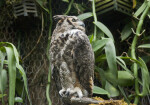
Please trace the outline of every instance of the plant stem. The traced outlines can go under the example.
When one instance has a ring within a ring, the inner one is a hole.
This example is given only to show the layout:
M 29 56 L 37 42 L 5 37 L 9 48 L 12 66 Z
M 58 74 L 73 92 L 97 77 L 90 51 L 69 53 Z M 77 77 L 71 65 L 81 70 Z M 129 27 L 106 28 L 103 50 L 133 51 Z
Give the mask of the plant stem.
M 140 35 L 141 30 L 143 23 L 144 20 L 149 10 L 149 6 L 147 6 L 140 18 L 140 20 L 137 27 L 136 31 L 136 35 L 134 37 L 131 47 L 131 57 L 134 59 L 136 59 L 136 55 L 135 50 L 136 50 L 136 46 L 138 39 L 139 36 L 137 35 Z M 136 63 L 133 64 L 133 68 L 135 79 L 135 90 L 136 94 L 134 102 L 134 104 L 138 104 L 139 98 L 138 94 L 139 96 L 139 91 L 138 76 L 138 67 Z
M 92 0 L 92 7 L 94 20 L 95 24 L 97 21 L 97 19 L 95 7 L 95 0 Z M 94 36 L 93 41 L 97 40 L 96 39 L 96 35 L 97 29 L 96 25 L 94 25 Z
M 63 14 L 66 15 L 70 12 L 72 4 L 73 4 L 74 0 L 70 0 L 72 1 L 69 3 L 67 11 Z
M 50 43 L 52 32 L 52 26 L 53 22 L 52 17 L 52 5 L 51 0 L 49 0 L 49 14 L 50 20 L 49 33 L 48 42 L 47 46 L 47 50 L 46 54 L 48 59 L 48 63 L 50 64 L 50 58 L 49 53 Z M 48 83 L 46 87 L 46 95 L 48 103 L 48 105 L 52 105 L 49 94 L 50 93 L 50 89 L 51 75 L 51 71 L 50 66 L 49 64 L 48 73 Z
M 49 91 L 50 89 L 51 76 L 51 71 L 49 66 L 48 80 L 48 83 L 46 89 L 46 96 L 48 101 L 48 105 L 52 105 L 49 94 L 51 92 Z

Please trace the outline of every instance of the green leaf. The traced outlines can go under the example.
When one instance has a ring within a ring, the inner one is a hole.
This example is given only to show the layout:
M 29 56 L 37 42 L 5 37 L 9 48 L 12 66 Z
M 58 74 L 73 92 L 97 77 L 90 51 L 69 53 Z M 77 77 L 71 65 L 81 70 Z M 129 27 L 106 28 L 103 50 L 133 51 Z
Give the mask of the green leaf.
M 1 98 L 7 95 L 8 94 L 0 94 L 0 98 Z
M 3 65 L 5 64 L 5 58 L 6 54 L 5 49 L 2 45 L 2 47 L 0 47 L 0 93 L 2 93 L 2 96 L 3 96 L 4 92 L 5 89 L 7 85 L 7 74 L 6 70 L 3 69 Z M 3 97 L 2 98 L 1 96 L 2 100 L 2 104 L 4 101 Z
M 17 64 L 19 64 L 19 56 L 18 52 L 16 48 L 12 43 L 6 42 L 4 43 L 8 45 L 6 46 L 12 47 L 14 52 L 15 59 Z
M 117 80 L 118 75 L 117 74 L 117 69 L 116 56 L 116 52 L 114 44 L 112 40 L 108 40 L 110 41 L 106 44 L 105 49 L 106 56 L 109 69 L 109 71 L 112 75 L 112 79 L 113 78 Z
M 117 62 L 123 69 L 127 71 L 131 74 L 132 74 L 133 77 L 133 74 L 128 68 L 118 61 Z
M 15 97 L 15 102 L 19 103 L 23 103 L 23 99 L 20 97 Z
M 117 61 L 121 62 L 126 68 L 126 63 L 119 57 L 115 57 L 117 58 Z
M 139 59 L 139 60 L 141 64 L 142 80 L 142 84 L 143 88 L 141 93 L 138 95 L 143 96 L 145 96 L 149 93 L 150 89 L 149 90 L 150 83 L 149 79 L 150 81 L 150 77 L 148 69 L 144 61 L 140 58 Z
M 150 44 L 142 44 L 144 45 L 139 45 L 138 48 L 150 48 Z
M 106 60 L 106 55 L 104 54 L 102 55 L 101 55 L 95 58 L 95 63 L 96 63 Z
M 3 95 L 5 88 L 6 90 L 7 82 L 7 71 L 3 69 L 1 72 L 0 79 L 0 93 L 2 93 Z
M 85 13 L 86 9 L 87 10 L 85 5 L 81 3 L 75 3 L 74 1 L 73 5 L 76 10 L 76 11 L 80 11 L 80 13 Z
M 85 13 L 78 15 L 78 17 L 80 20 L 84 20 L 88 18 L 93 16 L 92 12 L 88 12 L 86 13 Z
M 92 34 L 89 39 L 90 41 L 91 44 L 92 42 L 94 37 L 93 34 Z
M 131 61 L 132 59 L 132 63 L 134 61 L 136 63 L 140 65 L 142 64 L 137 60 L 130 57 L 119 57 L 122 59 L 127 59 Z
M 147 15 L 148 15 L 148 16 L 150 20 L 150 10 Z
M 99 86 L 94 86 L 93 93 L 97 94 L 101 94 L 106 95 L 109 97 L 110 95 L 107 91 L 102 88 L 98 87 Z
M 30 105 L 32 105 L 32 103 L 29 96 L 27 85 L 27 78 L 24 70 L 21 65 L 17 65 L 17 69 L 18 67 L 20 74 L 21 72 L 22 78 L 23 76 L 25 90 L 27 94 L 28 99 L 30 103 Z
M 126 94 L 125 93 L 125 92 L 122 87 L 118 85 L 118 87 L 120 91 L 125 98 L 125 102 L 126 100 L 128 104 L 129 105 L 130 102 Z
M 25 91 L 26 92 L 24 88 L 24 81 L 23 83 L 22 78 L 17 78 L 16 81 L 16 91 L 17 95 L 23 97 L 21 98 L 25 99 L 25 93 L 26 95 Z
M 99 49 L 103 47 L 104 45 L 110 41 L 110 39 L 108 38 L 100 40 L 98 40 L 94 41 L 92 44 L 93 51 L 95 52 Z
M 133 27 L 132 22 L 128 22 L 130 23 L 126 24 L 121 33 L 121 40 L 123 41 L 124 40 L 130 36 L 132 32 L 131 28 Z
M 134 78 L 132 74 L 127 71 L 118 71 L 118 84 L 121 86 L 129 86 L 133 85 L 134 81 Z
M 14 105 L 15 90 L 16 75 L 16 62 L 13 49 L 12 47 L 5 47 L 7 53 L 8 61 L 9 76 L 9 105 Z
M 3 68 L 5 57 L 6 55 L 4 51 L 2 51 L 6 48 L 2 47 L 0 49 L 0 64 L 1 62 L 0 71 L 0 75 L 1 73 L 1 72 Z
M 106 77 L 103 69 L 99 68 L 100 67 L 95 66 L 95 71 L 99 73 L 102 85 L 103 89 L 105 87 L 106 81 Z
M 112 34 L 108 28 L 103 24 L 100 22 L 98 21 L 93 23 L 102 31 L 110 38 L 114 41 L 113 35 Z
M 16 68 L 17 67 L 22 77 L 23 77 L 25 90 L 29 101 L 30 103 L 30 105 L 32 105 L 31 101 L 29 97 L 27 85 L 27 79 L 26 74 L 24 70 L 20 64 L 19 63 L 19 55 L 17 50 L 15 46 L 12 44 L 8 42 L 0 42 L 0 46 L 1 44 L 2 46 L 5 45 L 9 46 L 4 48 L 6 49 L 7 48 L 11 48 L 12 53 L 11 54 L 13 55 L 11 55 L 13 59 L 13 63 L 14 62 L 13 65 L 14 63 L 15 63 L 15 67 L 14 66 L 14 65 L 12 66 L 14 67 L 12 68 Z M 9 60 L 8 62 L 8 67 L 9 65 Z M 9 56 L 8 53 L 7 56 Z M 14 78 L 16 76 L 15 74 Z
M 139 57 L 139 61 L 135 59 L 128 57 L 120 57 L 124 59 L 129 59 L 133 61 L 139 65 L 141 69 L 142 75 L 142 83 L 143 89 L 141 93 L 138 95 L 143 96 L 144 96 L 148 94 L 150 90 L 149 87 L 150 83 L 149 79 L 150 81 L 150 77 L 148 69 L 144 61 L 140 58 Z M 139 82 L 140 83 L 141 83 L 140 79 Z
M 44 4 L 47 2 L 44 0 L 35 0 L 45 11 L 49 13 L 49 10 L 48 9 L 44 7 Z
M 61 1 L 69 3 L 69 0 L 63 0 Z
M 114 97 L 119 96 L 119 91 L 112 85 L 107 81 L 106 80 L 105 90 L 108 91 L 109 95 L 110 93 L 110 97 Z
M 138 17 L 145 9 L 147 5 L 147 1 L 146 0 L 136 12 L 135 11 L 134 17 Z

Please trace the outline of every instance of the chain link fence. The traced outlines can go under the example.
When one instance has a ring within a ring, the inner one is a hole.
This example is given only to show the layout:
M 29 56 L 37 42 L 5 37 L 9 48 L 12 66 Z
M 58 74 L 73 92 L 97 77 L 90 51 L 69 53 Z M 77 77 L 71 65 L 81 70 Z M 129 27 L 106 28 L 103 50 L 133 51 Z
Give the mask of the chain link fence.
M 47 53 L 48 37 L 48 29 L 44 28 L 44 32 L 41 28 L 42 24 L 41 15 L 39 12 L 39 17 L 30 16 L 26 17 L 22 16 L 15 18 L 13 14 L 13 7 L 7 5 L 0 9 L 0 16 L 2 16 L 0 22 L 0 42 L 10 42 L 14 44 L 18 50 L 20 54 L 21 60 L 21 62 L 27 75 L 28 83 L 29 94 L 31 98 L 32 102 L 33 105 L 47 105 L 46 92 L 46 88 L 48 81 L 47 77 L 48 75 L 48 71 L 49 65 L 46 53 Z M 52 79 L 50 86 L 51 84 L 50 91 L 50 96 L 52 103 L 52 105 L 63 105 L 62 101 L 59 97 L 59 95 L 54 84 L 54 82 Z M 25 105 L 29 105 L 28 101 L 26 99 Z

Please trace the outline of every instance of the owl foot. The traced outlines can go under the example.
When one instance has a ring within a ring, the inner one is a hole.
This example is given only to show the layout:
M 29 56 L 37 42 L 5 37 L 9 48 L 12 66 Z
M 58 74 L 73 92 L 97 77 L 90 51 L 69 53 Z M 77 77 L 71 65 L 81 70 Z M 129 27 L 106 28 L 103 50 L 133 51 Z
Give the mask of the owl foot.
M 78 87 L 73 88 L 75 89 L 68 88 L 67 90 L 63 89 L 60 90 L 59 93 L 62 97 L 77 97 L 82 98 L 83 96 L 83 94 L 80 88 Z
M 65 89 L 61 89 L 59 92 L 59 94 L 63 97 L 65 97 L 66 90 Z

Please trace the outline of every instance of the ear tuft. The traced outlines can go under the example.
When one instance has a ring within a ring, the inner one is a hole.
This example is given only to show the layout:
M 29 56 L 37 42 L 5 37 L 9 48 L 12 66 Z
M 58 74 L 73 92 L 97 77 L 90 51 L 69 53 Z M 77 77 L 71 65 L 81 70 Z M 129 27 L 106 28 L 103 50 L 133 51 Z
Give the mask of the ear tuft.
M 54 17 L 53 15 L 53 19 L 56 21 L 60 21 L 59 20 L 67 18 L 66 17 L 66 15 L 56 15 Z

